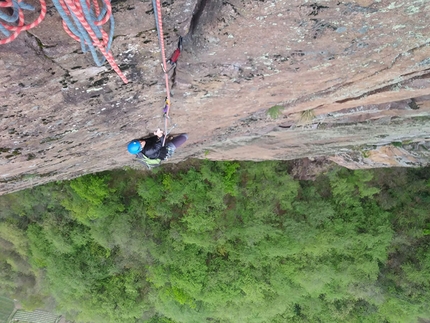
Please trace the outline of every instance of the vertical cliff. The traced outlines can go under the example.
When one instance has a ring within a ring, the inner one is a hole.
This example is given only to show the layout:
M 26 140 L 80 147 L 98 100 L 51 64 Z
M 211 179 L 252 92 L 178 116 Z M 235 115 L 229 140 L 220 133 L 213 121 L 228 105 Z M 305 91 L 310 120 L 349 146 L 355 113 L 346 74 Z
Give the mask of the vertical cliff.
M 217 159 L 244 159 L 249 160 L 310 158 L 323 156 L 349 167 L 416 166 L 428 163 L 430 132 L 430 33 L 428 0 L 389 1 L 385 0 L 329 1 L 229 1 L 211 0 L 189 1 L 163 1 L 163 19 L 168 55 L 174 50 L 179 35 L 184 36 L 184 49 L 177 70 L 172 98 L 171 121 L 178 124 L 177 131 L 190 133 L 189 143 L 178 152 L 173 162 L 191 157 Z M 22 34 L 13 42 L 0 46 L 0 77 L 2 81 L 0 92 L 0 194 L 54 180 L 68 179 L 88 173 L 134 164 L 124 145 L 129 141 L 162 126 L 162 110 L 165 93 L 160 65 L 160 55 L 151 1 L 126 0 L 112 2 L 116 24 L 112 52 L 119 66 L 130 82 L 125 85 L 109 65 L 96 67 L 89 53 L 82 53 L 79 45 L 62 30 L 60 16 L 49 2 L 47 16 L 38 27 Z

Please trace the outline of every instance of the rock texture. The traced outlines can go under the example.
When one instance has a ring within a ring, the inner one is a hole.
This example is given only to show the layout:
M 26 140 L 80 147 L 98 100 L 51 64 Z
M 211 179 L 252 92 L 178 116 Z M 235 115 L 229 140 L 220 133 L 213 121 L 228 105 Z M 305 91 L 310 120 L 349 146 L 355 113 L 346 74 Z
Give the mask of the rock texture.
M 390 0 L 324 1 L 290 0 L 286 1 L 216 0 L 168 0 L 163 3 L 163 22 L 168 55 L 174 50 L 179 35 L 184 36 L 184 50 L 177 69 L 172 98 L 171 121 L 178 124 L 177 132 L 189 132 L 190 139 L 171 162 L 192 158 L 251 160 L 311 158 L 324 157 L 351 168 L 406 166 L 420 166 L 428 163 L 430 143 L 430 9 L 428 0 Z M 48 13 L 41 25 L 19 36 L 14 42 L 0 46 L 0 195 L 54 180 L 69 179 L 84 174 L 136 164 L 125 148 L 128 141 L 163 126 L 162 109 L 165 92 L 151 1 L 119 0 L 112 3 L 116 24 L 113 55 L 130 82 L 126 86 L 109 66 L 95 67 L 90 54 L 81 52 L 79 45 L 62 30 L 61 19 L 52 4 L 48 3 Z

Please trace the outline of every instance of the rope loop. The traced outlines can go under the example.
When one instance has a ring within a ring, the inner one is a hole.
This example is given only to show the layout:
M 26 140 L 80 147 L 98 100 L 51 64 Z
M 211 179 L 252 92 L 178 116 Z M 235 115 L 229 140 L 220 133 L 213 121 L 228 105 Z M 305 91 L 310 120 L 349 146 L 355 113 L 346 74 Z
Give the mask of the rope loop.
M 90 51 L 97 66 L 102 66 L 106 60 L 125 83 L 129 83 L 127 79 L 121 71 L 116 63 L 110 50 L 112 43 L 114 31 L 114 19 L 112 15 L 112 10 L 110 0 L 103 0 L 101 9 L 97 0 L 65 0 L 52 0 L 63 21 L 63 27 L 67 34 L 75 40 L 81 42 L 81 48 L 84 53 Z M 110 20 L 110 24 L 109 35 L 101 26 Z M 97 50 L 102 53 L 103 57 L 99 57 Z
M 129 83 L 127 79 L 121 71 L 116 63 L 110 50 L 112 45 L 114 30 L 114 22 L 110 0 L 103 0 L 101 9 L 98 0 L 53 0 L 54 5 L 59 13 L 63 20 L 63 26 L 67 34 L 80 43 L 83 52 L 90 51 L 97 66 L 102 66 L 106 60 L 125 83 Z M 45 17 L 47 9 L 45 0 L 40 0 L 40 13 L 37 19 L 29 24 L 25 24 L 24 17 L 24 10 L 34 11 L 36 9 L 31 5 L 26 3 L 22 0 L 0 0 L 0 8 L 4 8 L 7 10 L 0 10 L 0 32 L 5 38 L 0 40 L 0 45 L 8 43 L 16 39 L 21 32 L 35 27 L 41 23 Z M 110 20 L 109 34 L 101 27 Z M 102 55 L 100 58 L 97 52 L 97 49 Z
M 44 18 L 46 14 L 46 4 L 45 0 L 40 0 L 40 5 L 41 9 L 38 18 L 29 24 L 25 24 L 25 19 L 24 10 L 35 11 L 35 8 L 31 5 L 26 3 L 21 0 L 6 0 L 0 2 L 0 8 L 8 8 L 11 13 L 10 15 L 0 10 L 0 33 L 7 38 L 0 39 L 0 45 L 8 43 L 16 39 L 21 32 L 28 30 L 35 27 L 41 23 Z

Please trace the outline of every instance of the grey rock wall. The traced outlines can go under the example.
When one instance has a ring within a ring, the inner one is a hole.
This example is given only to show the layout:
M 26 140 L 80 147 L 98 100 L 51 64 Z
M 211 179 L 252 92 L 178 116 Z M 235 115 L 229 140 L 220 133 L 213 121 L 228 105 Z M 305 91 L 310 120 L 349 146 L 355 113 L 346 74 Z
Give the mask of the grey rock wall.
M 389 1 L 385 0 L 335 1 L 228 1 L 210 0 L 188 1 L 176 0 L 162 2 L 167 56 L 174 51 L 179 34 L 184 36 L 184 49 L 177 70 L 173 91 L 171 121 L 178 124 L 177 132 L 187 132 L 191 138 L 170 162 L 176 162 L 190 157 L 245 160 L 288 159 L 324 156 L 349 167 L 418 166 L 428 163 L 430 92 L 430 53 L 429 0 Z M 165 95 L 164 78 L 160 65 L 160 55 L 151 1 L 126 0 L 112 2 L 116 26 L 112 51 L 116 61 L 129 80 L 125 85 L 108 64 L 97 68 L 89 53 L 82 53 L 80 45 L 62 30 L 61 19 L 52 4 L 48 3 L 48 14 L 40 26 L 23 33 L 12 43 L 0 46 L 0 183 L 0 194 L 55 180 L 68 179 L 85 174 L 135 164 L 125 147 L 128 141 L 163 126 L 162 109 Z

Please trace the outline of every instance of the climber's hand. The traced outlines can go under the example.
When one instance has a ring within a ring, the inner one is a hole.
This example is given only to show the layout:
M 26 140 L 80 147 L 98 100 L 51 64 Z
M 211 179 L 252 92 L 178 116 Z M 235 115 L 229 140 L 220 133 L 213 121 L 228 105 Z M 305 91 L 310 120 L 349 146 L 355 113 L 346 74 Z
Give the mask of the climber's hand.
M 157 129 L 154 133 L 154 135 L 158 136 L 160 139 L 163 135 L 163 131 L 161 129 Z

